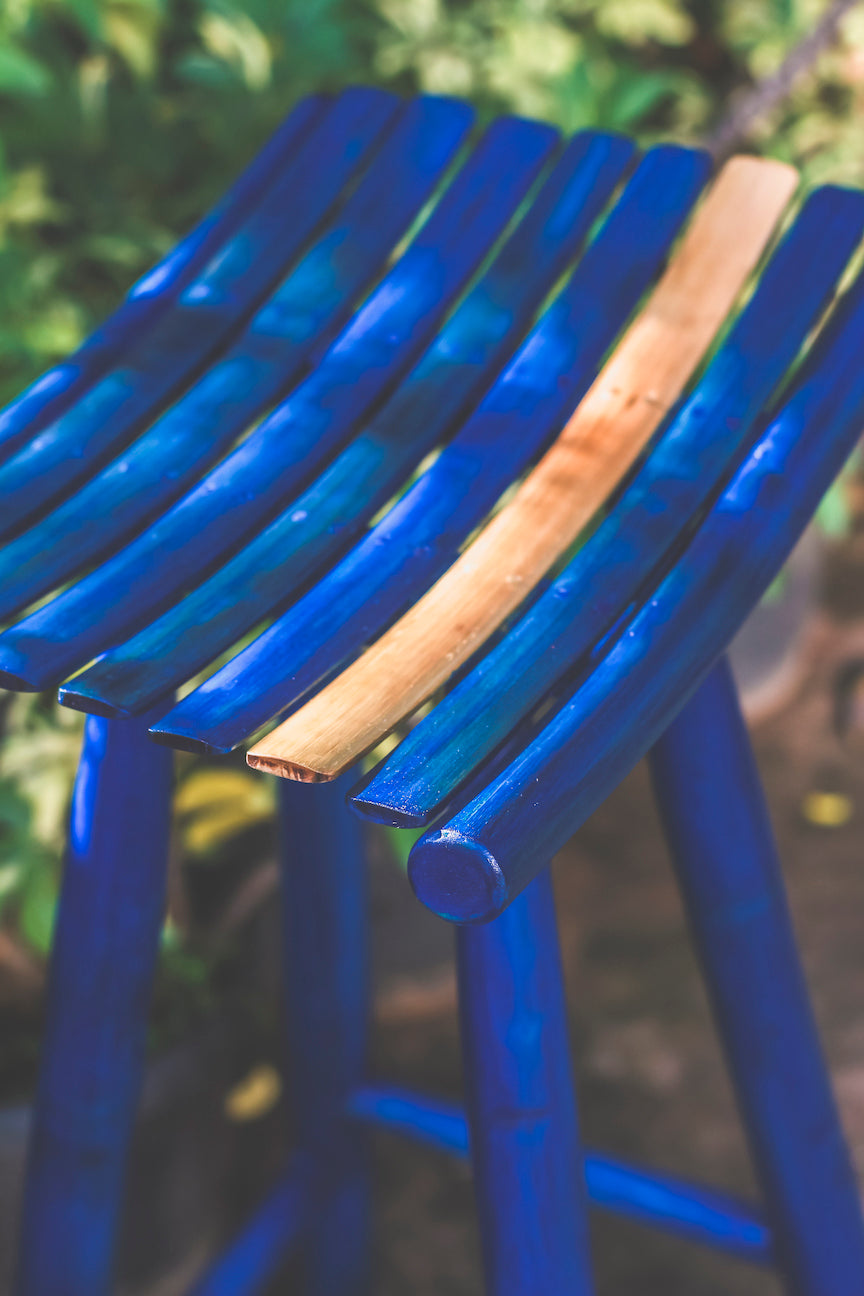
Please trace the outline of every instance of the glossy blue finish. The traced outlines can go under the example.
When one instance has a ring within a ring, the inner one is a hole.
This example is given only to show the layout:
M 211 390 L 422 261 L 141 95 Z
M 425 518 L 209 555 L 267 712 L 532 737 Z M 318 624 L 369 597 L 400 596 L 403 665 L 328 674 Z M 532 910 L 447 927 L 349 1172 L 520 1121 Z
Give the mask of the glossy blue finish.
M 163 915 L 172 769 L 171 754 L 159 751 L 148 739 L 142 721 L 109 721 L 89 717 L 72 805 L 69 844 L 55 932 L 44 1033 L 25 1188 L 16 1296 L 108 1296 L 112 1289 L 112 1268 L 126 1157 L 143 1070 L 150 994 Z
M 734 1198 L 666 1175 L 639 1169 L 587 1150 L 584 1157 L 584 1176 L 590 1204 L 622 1216 L 755 1263 L 768 1264 L 773 1261 L 770 1229 L 750 1207 Z M 347 1111 L 355 1118 L 375 1127 L 395 1132 L 460 1157 L 468 1157 L 468 1125 L 461 1107 L 390 1086 L 364 1088 L 352 1095 Z
M 325 110 L 326 97 L 317 95 L 301 100 L 217 205 L 155 266 L 132 287 L 118 309 L 67 359 L 44 373 L 0 412 L 0 459 L 5 458 L 49 420 L 56 417 L 84 392 L 121 350 L 128 346 L 151 324 L 234 231 L 277 173 L 288 163 L 304 135 Z
M 203 1276 L 189 1291 L 188 1296 L 257 1296 L 278 1273 L 288 1253 L 300 1240 L 308 1220 L 309 1208 L 306 1176 L 300 1165 L 294 1165 L 270 1192 L 241 1231 Z
M 345 321 L 358 295 L 381 270 L 391 250 L 429 196 L 471 122 L 470 110 L 454 101 L 420 97 L 407 106 L 342 210 L 251 320 L 239 339 L 145 434 L 51 513 L 0 550 L 0 616 L 8 617 L 135 533 L 190 486 L 221 453 L 298 378 L 313 349 L 322 347 Z
M 414 848 L 408 870 L 417 895 L 438 913 L 458 921 L 484 921 L 500 911 L 554 854 L 656 740 L 716 660 L 778 570 L 859 437 L 864 417 L 864 371 L 859 358 L 864 330 L 864 279 L 859 278 L 836 311 L 784 406 L 755 443 L 675 565 L 614 642 L 598 646 L 594 669 L 546 726 L 492 782 L 440 828 L 423 836 Z
M 460 1016 L 471 1161 L 476 1193 L 487 1296 L 581 1296 L 592 1292 L 586 1193 L 569 1050 L 568 1026 L 551 881 L 548 871 L 537 878 L 501 917 L 484 927 L 460 928 L 457 940 Z
M 807 995 L 766 804 L 729 668 L 725 661 L 717 665 L 653 749 L 651 762 L 655 791 L 749 1139 L 775 1241 L 777 1262 L 791 1290 L 804 1296 L 852 1296 L 860 1292 L 864 1273 L 864 1222 L 857 1183 L 842 1132 Z
M 354 801 L 369 818 L 401 826 L 426 824 L 439 814 L 466 780 L 479 771 L 511 733 L 628 609 L 689 529 L 751 437 L 756 420 L 820 314 L 864 228 L 864 195 L 831 188 L 813 194 L 762 276 L 754 294 L 700 382 L 657 440 L 640 470 L 574 560 L 526 614 L 403 741 Z M 488 780 L 495 771 L 486 765 L 480 776 Z
M 366 1064 L 368 1000 L 366 873 L 361 824 L 345 805 L 346 779 L 312 789 L 280 781 L 279 792 L 283 903 L 283 941 L 292 1089 L 301 1157 L 308 1166 L 309 1223 L 304 1239 L 305 1273 L 303 1296 L 360 1296 L 368 1289 L 370 1190 L 364 1133 L 343 1120 L 349 1094 L 361 1084 Z
M 219 751 L 229 749 L 283 708 L 294 703 L 353 656 L 432 583 L 457 555 L 460 544 L 517 474 L 559 428 L 593 377 L 597 364 L 645 288 L 705 178 L 705 155 L 666 147 L 646 157 L 606 225 L 559 297 L 451 444 L 363 540 L 295 606 L 188 697 L 152 730 L 156 736 L 181 747 Z
M 412 243 L 332 345 L 310 376 L 242 443 L 166 513 L 124 549 L 0 639 L 0 664 L 11 687 L 41 687 L 44 680 L 56 681 L 126 635 L 134 632 L 204 577 L 301 488 L 357 429 L 357 424 L 390 389 L 428 343 L 446 310 L 514 213 L 555 146 L 557 137 L 551 130 L 514 119 L 502 119 L 493 125 Z M 68 634 L 69 624 L 76 626 L 74 640 Z
M 0 465 L 0 538 L 7 539 L 87 477 L 99 464 L 123 447 L 213 356 L 284 273 L 346 184 L 365 164 L 397 112 L 398 100 L 378 90 L 356 89 L 342 94 L 307 134 L 294 155 L 245 220 L 160 317 L 78 401 Z
M 429 451 L 453 429 L 494 376 L 545 295 L 566 268 L 610 194 L 633 150 L 616 136 L 578 136 L 567 149 L 523 219 L 475 287 L 451 316 L 430 348 L 364 430 L 292 504 L 225 566 L 151 625 L 100 660 L 61 692 L 64 702 L 128 712 L 146 709 L 204 666 L 269 613 L 282 606 L 331 560 L 339 556 Z

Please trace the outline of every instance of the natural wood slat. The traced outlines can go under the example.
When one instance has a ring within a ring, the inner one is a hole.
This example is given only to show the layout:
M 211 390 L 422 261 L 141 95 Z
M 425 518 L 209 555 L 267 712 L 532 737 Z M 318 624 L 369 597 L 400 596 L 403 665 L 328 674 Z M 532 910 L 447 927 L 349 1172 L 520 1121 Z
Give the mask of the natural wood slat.
M 425 700 L 489 638 L 572 543 L 633 464 L 694 373 L 760 257 L 795 188 L 798 179 L 794 169 L 777 162 L 739 156 L 724 166 L 653 293 L 555 442 L 510 501 L 427 594 L 340 676 L 247 753 L 250 766 L 304 782 L 336 778 Z

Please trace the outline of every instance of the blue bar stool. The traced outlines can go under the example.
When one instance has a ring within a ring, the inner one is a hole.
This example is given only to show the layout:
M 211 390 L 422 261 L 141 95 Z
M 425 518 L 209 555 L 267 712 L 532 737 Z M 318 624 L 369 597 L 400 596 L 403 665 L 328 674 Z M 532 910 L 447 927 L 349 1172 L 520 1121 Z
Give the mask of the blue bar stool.
M 61 703 L 88 712 L 50 975 L 49 1006 L 23 1212 L 16 1296 L 108 1296 L 164 901 L 173 748 L 220 754 L 253 740 L 248 763 L 279 776 L 287 1011 L 299 1140 L 283 1179 L 194 1289 L 197 1296 L 262 1291 L 294 1246 L 302 1250 L 306 1296 L 359 1296 L 370 1289 L 368 1128 L 383 1126 L 472 1160 L 488 1296 L 588 1296 L 594 1288 L 586 1217 L 591 1203 L 776 1270 L 794 1296 L 859 1296 L 864 1289 L 864 1219 L 801 973 L 766 807 L 723 650 L 777 572 L 864 427 L 864 276 L 839 289 L 864 232 L 864 194 L 829 186 L 799 197 L 790 167 L 735 158 L 713 178 L 707 154 L 667 144 L 640 154 L 625 138 L 592 130 L 563 141 L 547 126 L 507 117 L 476 133 L 466 104 L 358 89 L 302 102 L 215 211 L 137 286 L 91 341 L 0 414 L 0 685 L 21 691 L 58 687 Z M 760 1181 L 762 1208 L 583 1149 L 578 1128 L 549 860 L 645 753 Z M 368 1080 L 363 819 L 425 830 L 411 852 L 410 879 L 419 900 L 457 927 L 465 1090 L 465 1110 Z M 363 778 L 357 763 L 392 731 L 400 740 Z

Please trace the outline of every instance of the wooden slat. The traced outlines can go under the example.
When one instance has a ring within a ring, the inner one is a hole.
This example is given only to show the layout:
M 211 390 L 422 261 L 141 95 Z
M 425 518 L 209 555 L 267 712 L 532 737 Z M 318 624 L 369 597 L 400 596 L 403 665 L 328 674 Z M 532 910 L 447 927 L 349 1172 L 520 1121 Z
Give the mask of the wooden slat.
M 436 585 L 353 665 L 247 754 L 251 766 L 305 782 L 332 779 L 350 766 L 447 680 L 496 630 L 576 538 L 634 462 L 694 372 L 758 260 L 794 190 L 797 178 L 793 168 L 771 161 L 737 157 L 726 164 L 654 292 L 554 444 L 515 495 Z
M 864 193 L 829 186 L 810 195 L 788 234 L 760 275 L 758 285 L 705 372 L 604 519 L 542 595 L 409 733 L 352 801 L 356 808 L 375 820 L 403 827 L 427 824 L 507 762 L 507 756 L 523 749 L 554 706 L 610 647 L 609 636 L 659 582 L 694 525 L 751 443 L 755 425 L 824 309 L 833 288 L 864 235 Z

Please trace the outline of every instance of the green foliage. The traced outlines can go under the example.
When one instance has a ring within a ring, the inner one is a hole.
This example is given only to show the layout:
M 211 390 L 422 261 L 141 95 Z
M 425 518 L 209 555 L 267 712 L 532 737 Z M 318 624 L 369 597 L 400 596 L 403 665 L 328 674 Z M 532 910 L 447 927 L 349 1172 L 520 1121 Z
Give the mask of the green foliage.
M 7 398 L 49 361 L 67 352 L 104 314 L 134 276 L 145 269 L 203 211 L 297 97 L 315 87 L 335 88 L 356 81 L 471 96 L 485 114 L 507 109 L 544 117 L 569 129 L 594 123 L 630 130 L 647 138 L 668 134 L 691 140 L 707 129 L 734 90 L 771 70 L 820 14 L 819 0 L 453 0 L 106 0 L 6 0 L 0 8 L 0 399 Z M 864 12 L 853 11 L 845 23 L 842 43 L 798 89 L 779 120 L 765 125 L 763 147 L 805 164 L 813 176 L 861 179 L 864 160 L 855 135 L 864 86 Z
M 0 920 L 14 918 L 24 940 L 35 953 L 44 956 L 49 948 L 56 904 L 69 795 L 80 744 L 83 717 L 52 707 L 51 700 L 31 695 L 12 695 L 5 701 L 0 749 Z

